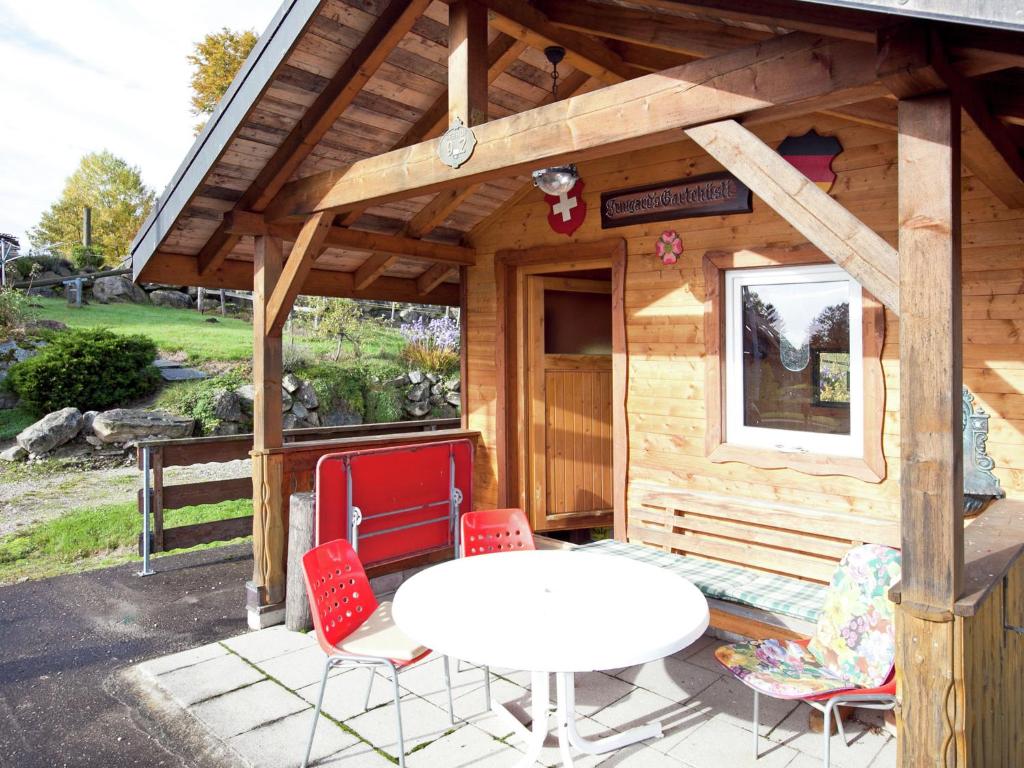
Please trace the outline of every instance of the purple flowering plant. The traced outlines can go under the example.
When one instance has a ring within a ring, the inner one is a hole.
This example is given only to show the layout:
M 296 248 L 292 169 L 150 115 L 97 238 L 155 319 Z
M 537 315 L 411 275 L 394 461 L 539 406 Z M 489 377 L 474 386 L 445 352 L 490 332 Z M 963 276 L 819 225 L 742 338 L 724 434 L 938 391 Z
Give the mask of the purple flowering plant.
M 399 330 L 406 342 L 402 355 L 411 366 L 430 372 L 441 374 L 449 374 L 458 369 L 460 358 L 460 329 L 458 320 L 450 317 L 442 317 L 426 321 L 419 317 L 415 322 L 402 324 Z

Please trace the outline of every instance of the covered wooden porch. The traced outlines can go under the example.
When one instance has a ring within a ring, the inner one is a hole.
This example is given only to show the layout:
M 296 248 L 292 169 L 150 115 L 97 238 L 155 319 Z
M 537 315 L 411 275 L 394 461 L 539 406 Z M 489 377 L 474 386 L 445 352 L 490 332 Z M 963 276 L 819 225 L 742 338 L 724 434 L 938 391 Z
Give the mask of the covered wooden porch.
M 848 272 L 898 321 L 898 445 L 889 476 L 899 477 L 899 542 L 903 558 L 897 661 L 901 765 L 1014 765 L 1024 759 L 1024 702 L 1018 682 L 1024 666 L 1024 559 L 1018 501 L 998 502 L 968 529 L 969 546 L 964 550 L 962 392 L 964 366 L 963 262 L 963 189 L 976 183 L 1002 207 L 993 214 L 1017 233 L 1002 246 L 1020 250 L 1020 221 L 1001 212 L 1024 208 L 1024 162 L 1020 152 L 1022 35 L 970 18 L 939 21 L 788 0 L 772 4 L 770 13 L 733 0 L 535 3 L 514 0 L 397 0 L 379 5 L 325 0 L 285 4 L 134 244 L 135 279 L 254 290 L 254 611 L 276 606 L 284 599 L 288 495 L 310 485 L 309 455 L 300 468 L 283 445 L 277 391 L 281 386 L 282 327 L 298 294 L 410 300 L 461 306 L 463 319 L 463 427 L 459 434 L 482 434 L 478 452 L 479 499 L 514 502 L 516 494 L 510 438 L 516 415 L 499 404 L 518 383 L 502 372 L 501 355 L 513 332 L 495 307 L 503 262 L 491 256 L 497 241 L 506 249 L 548 247 L 527 215 L 510 225 L 508 215 L 537 195 L 525 175 L 539 167 L 592 163 L 596 176 L 611 167 L 624 174 L 636 157 L 687 141 L 701 156 L 685 172 L 710 164 L 730 172 L 785 224 L 788 230 Z M 775 126 L 808 117 L 896 136 L 897 230 L 880 232 L 791 165 L 768 143 Z M 629 539 L 631 510 L 639 498 L 630 470 L 630 424 L 625 377 L 616 389 L 614 528 L 616 538 Z M 438 156 L 454 148 L 438 136 L 458 119 L 473 135 L 471 153 L 448 165 Z M 559 87 L 552 93 L 543 49 L 551 44 L 565 48 Z M 632 352 L 624 330 L 614 352 L 616 366 L 627 372 Z M 811 459 L 803 469 L 814 478 L 835 474 L 837 467 Z M 645 308 L 639 292 L 625 299 L 625 312 Z M 719 393 L 704 391 L 705 409 L 715 409 Z M 769 246 L 787 236 L 766 237 L 749 245 Z M 593 235 L 572 240 L 585 252 Z

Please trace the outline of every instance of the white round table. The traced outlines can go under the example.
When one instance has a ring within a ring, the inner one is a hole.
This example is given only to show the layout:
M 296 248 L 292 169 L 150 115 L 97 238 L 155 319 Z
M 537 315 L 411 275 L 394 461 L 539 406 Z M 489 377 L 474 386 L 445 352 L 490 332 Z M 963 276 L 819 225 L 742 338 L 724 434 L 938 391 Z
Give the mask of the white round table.
M 575 729 L 573 673 L 633 666 L 665 657 L 691 644 L 706 631 L 709 620 L 707 601 L 698 588 L 680 576 L 660 568 L 621 557 L 566 550 L 499 553 L 453 560 L 422 571 L 402 584 L 393 603 L 393 618 L 403 631 L 418 642 L 442 654 L 486 666 L 532 671 L 533 728 L 529 731 L 501 705 L 492 701 L 492 708 L 528 741 L 527 755 L 521 766 L 534 764 L 548 732 L 549 673 L 556 673 L 558 732 L 563 764 L 572 766 L 570 746 L 587 753 L 604 753 L 662 733 L 658 722 L 592 741 L 581 738 Z

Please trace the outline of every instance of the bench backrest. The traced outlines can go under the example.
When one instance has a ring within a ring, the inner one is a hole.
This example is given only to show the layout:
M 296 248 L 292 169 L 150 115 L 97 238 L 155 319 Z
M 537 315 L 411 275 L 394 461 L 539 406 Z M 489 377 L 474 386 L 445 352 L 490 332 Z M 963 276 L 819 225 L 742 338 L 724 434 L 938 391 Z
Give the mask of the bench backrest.
M 694 555 L 738 565 L 823 583 L 828 583 L 838 562 L 849 549 L 864 543 L 877 543 L 899 547 L 898 522 L 859 517 L 844 513 L 814 510 L 767 502 L 750 501 L 706 493 L 649 485 L 638 485 L 633 488 L 628 523 L 628 540 L 647 544 L 680 554 Z

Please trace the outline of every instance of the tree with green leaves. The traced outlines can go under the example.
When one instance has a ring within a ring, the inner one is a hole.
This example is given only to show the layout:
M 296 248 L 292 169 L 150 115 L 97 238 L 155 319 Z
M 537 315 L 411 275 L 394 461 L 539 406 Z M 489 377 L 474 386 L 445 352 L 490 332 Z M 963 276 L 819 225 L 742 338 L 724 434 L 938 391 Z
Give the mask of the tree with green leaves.
M 138 168 L 130 165 L 124 160 L 105 150 L 84 155 L 78 167 L 66 181 L 61 197 L 43 213 L 38 223 L 29 233 L 33 248 L 71 259 L 82 240 L 82 217 L 84 207 L 91 207 L 92 244 L 106 265 L 118 265 L 128 255 L 131 242 L 152 207 L 154 194 L 143 182 Z
M 200 132 L 248 55 L 257 42 L 258 37 L 254 30 L 236 31 L 224 27 L 220 31 L 206 35 L 201 41 L 195 43 L 193 53 L 186 57 L 193 69 L 190 83 L 193 93 L 191 100 L 192 113 L 204 119 L 195 128 L 196 135 Z

